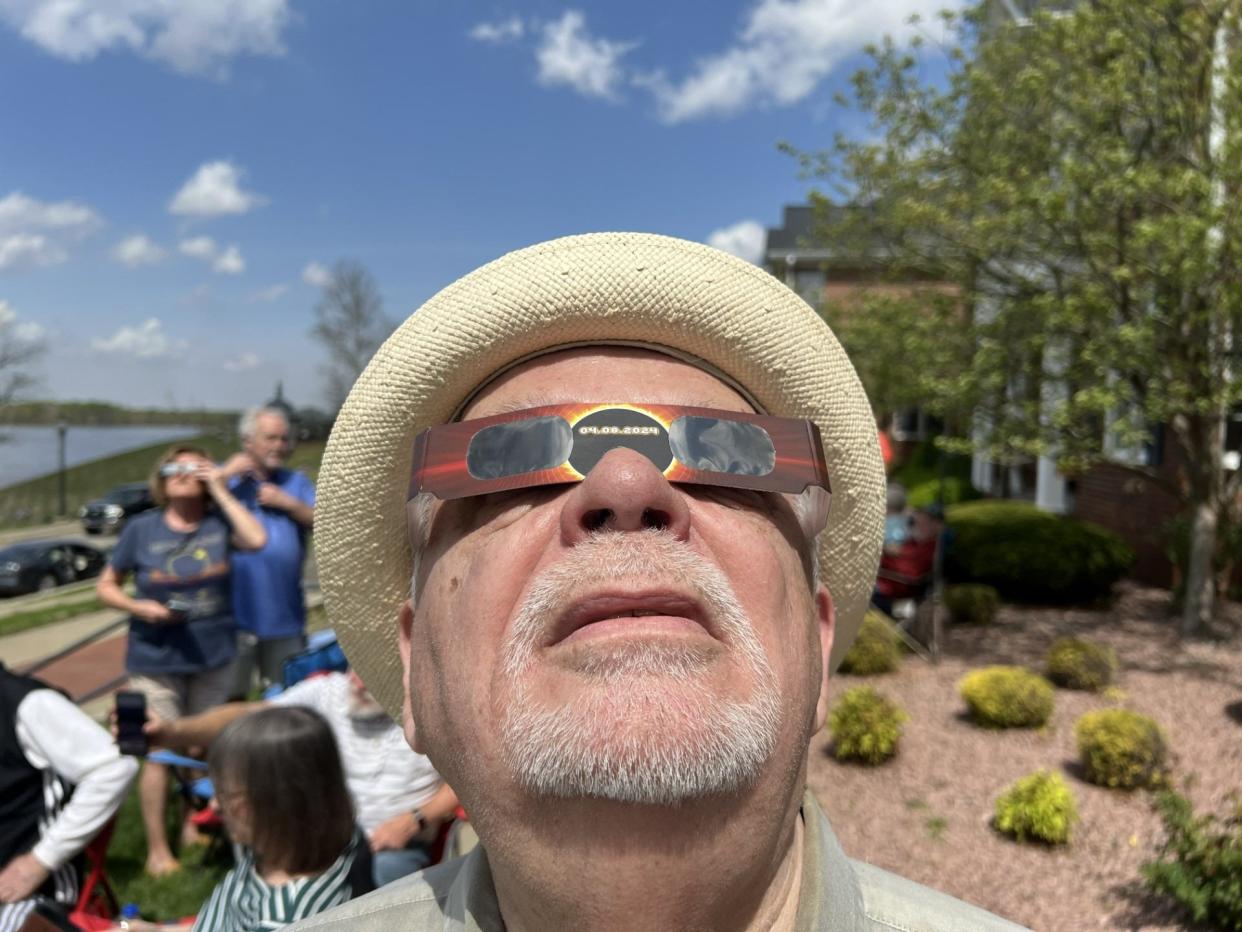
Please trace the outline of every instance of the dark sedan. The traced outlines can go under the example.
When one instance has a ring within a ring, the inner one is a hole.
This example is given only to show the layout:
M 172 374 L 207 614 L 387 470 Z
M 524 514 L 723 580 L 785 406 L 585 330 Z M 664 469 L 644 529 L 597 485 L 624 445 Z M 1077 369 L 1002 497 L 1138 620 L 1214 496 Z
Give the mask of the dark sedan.
M 79 515 L 85 531 L 89 534 L 99 534 L 105 532 L 119 532 L 130 517 L 154 507 L 155 503 L 145 482 L 138 482 L 121 485 L 111 490 L 101 498 L 93 500 L 81 508 Z
M 78 580 L 99 576 L 105 562 L 105 555 L 97 549 L 86 544 L 62 540 L 41 540 L 13 544 L 0 550 L 0 595 L 17 595 L 30 592 L 43 591 Z

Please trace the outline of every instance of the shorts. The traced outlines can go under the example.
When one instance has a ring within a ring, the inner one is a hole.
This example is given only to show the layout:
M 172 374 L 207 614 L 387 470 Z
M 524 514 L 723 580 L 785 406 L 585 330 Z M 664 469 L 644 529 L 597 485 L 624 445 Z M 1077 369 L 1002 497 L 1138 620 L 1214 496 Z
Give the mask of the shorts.
M 170 721 L 184 716 L 197 714 L 227 702 L 232 670 L 232 666 L 227 664 L 219 668 L 192 673 L 148 674 L 131 674 L 129 678 L 129 689 L 144 694 L 149 711 L 165 721 Z
M 261 691 L 274 684 L 283 685 L 283 669 L 285 660 L 303 651 L 306 646 L 306 636 L 302 634 L 278 638 L 261 639 L 249 631 L 239 631 L 237 635 L 237 651 L 232 667 L 232 681 L 229 691 L 230 698 L 237 700 L 247 700 L 257 669 L 258 675 L 258 686 Z

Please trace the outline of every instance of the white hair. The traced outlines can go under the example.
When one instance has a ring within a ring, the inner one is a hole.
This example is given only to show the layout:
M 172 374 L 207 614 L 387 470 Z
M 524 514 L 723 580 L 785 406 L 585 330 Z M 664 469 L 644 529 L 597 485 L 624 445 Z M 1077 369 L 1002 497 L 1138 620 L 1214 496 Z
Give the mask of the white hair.
M 238 422 L 238 436 L 243 441 L 253 436 L 257 428 L 257 422 L 260 417 L 267 416 L 275 416 L 280 418 L 284 423 L 287 429 L 291 427 L 288 415 L 283 409 L 273 406 L 259 406 L 245 409 Z

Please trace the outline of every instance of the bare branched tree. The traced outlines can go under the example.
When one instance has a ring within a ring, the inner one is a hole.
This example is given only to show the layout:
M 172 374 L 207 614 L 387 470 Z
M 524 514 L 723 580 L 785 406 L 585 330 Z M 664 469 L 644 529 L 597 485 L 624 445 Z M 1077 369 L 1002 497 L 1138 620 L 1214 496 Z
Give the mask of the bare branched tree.
M 27 389 L 38 382 L 31 368 L 46 351 L 46 345 L 40 340 L 23 336 L 17 323 L 16 315 L 0 300 L 0 409 L 15 400 Z
M 383 311 L 382 302 L 374 278 L 358 260 L 340 260 L 334 265 L 330 281 L 324 286 L 322 296 L 315 308 L 316 323 L 310 332 L 326 349 L 329 361 L 323 368 L 325 379 L 325 395 L 333 412 L 339 410 L 354 382 L 378 348 L 394 329 L 395 324 Z

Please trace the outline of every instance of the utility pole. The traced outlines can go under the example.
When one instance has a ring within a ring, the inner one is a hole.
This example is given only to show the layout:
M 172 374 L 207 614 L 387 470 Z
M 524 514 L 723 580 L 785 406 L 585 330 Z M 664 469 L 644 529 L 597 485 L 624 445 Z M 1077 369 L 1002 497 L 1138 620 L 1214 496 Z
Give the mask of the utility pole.
M 67 425 L 63 419 L 58 420 L 56 427 L 58 435 L 58 515 L 63 518 L 67 516 L 66 491 L 66 468 L 65 441 L 67 430 Z

